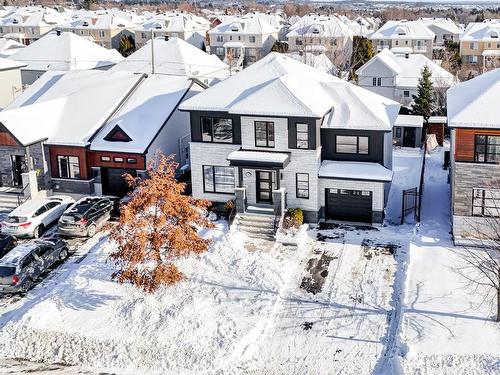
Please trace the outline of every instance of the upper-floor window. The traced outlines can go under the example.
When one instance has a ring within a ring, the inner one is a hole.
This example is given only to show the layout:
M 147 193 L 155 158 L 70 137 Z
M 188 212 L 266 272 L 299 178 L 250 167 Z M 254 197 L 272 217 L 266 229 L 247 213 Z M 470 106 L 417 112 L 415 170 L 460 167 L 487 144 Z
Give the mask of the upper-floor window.
M 274 123 L 272 122 L 259 121 L 255 121 L 255 147 L 275 147 L 274 134 Z
M 101 30 L 100 29 L 98 33 L 99 37 L 104 38 L 105 36 L 105 31 Z
M 478 43 L 474 42 L 471 42 L 469 47 L 470 47 L 471 50 L 475 50 L 478 49 Z
M 403 93 L 404 98 L 409 98 L 410 96 L 410 91 L 406 90 L 404 90 Z
M 380 77 L 376 78 L 378 77 L 373 77 L 372 84 L 374 86 L 381 86 L 381 79 Z
M 256 41 L 256 37 L 254 36 L 249 36 L 249 42 L 251 43 L 255 43 Z
M 141 39 L 147 39 L 147 37 L 146 33 L 142 32 L 141 35 Z
M 336 152 L 346 154 L 368 154 L 369 152 L 368 137 L 364 136 L 346 136 L 336 135 Z
M 80 178 L 80 172 L 79 157 L 75 156 L 64 156 L 58 155 L 57 158 L 58 171 L 59 177 L 64 178 L 71 178 L 76 179 Z
M 472 212 L 473 216 L 500 217 L 500 189 L 473 189 Z
M 500 163 L 500 136 L 486 135 L 475 135 L 475 154 L 474 159 L 476 162 L 491 163 Z
M 232 119 L 222 118 L 217 118 L 201 117 L 202 129 L 202 142 L 229 143 L 233 143 L 233 128 Z
M 296 126 L 296 147 L 299 149 L 308 149 L 309 147 L 309 135 L 308 128 L 309 130 L 308 124 L 302 123 L 297 123 Z
M 223 35 L 217 35 L 216 40 L 218 42 L 223 42 L 224 40 L 224 39 Z
M 302 45 L 303 43 L 304 42 L 300 39 L 296 39 L 295 42 L 296 45 Z

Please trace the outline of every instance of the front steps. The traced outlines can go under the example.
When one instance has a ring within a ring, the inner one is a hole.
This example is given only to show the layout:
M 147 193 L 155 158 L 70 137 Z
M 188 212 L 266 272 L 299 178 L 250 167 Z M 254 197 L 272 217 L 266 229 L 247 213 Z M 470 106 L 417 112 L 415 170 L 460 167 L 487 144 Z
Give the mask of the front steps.
M 3 213 L 9 213 L 18 206 L 18 198 L 17 194 L 7 193 L 0 192 L 0 212 Z
M 274 222 L 275 218 L 271 209 L 270 213 L 261 213 L 262 211 L 258 213 L 250 212 L 240 213 L 236 215 L 233 223 L 233 227 L 244 233 L 249 237 L 259 239 L 263 239 L 273 241 L 275 240 Z

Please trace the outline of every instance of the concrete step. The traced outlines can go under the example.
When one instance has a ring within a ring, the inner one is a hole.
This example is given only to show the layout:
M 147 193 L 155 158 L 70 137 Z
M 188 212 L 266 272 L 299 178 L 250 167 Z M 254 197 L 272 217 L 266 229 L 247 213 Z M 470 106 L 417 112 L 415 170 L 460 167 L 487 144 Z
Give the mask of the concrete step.
M 274 228 L 263 228 L 248 226 L 240 226 L 237 228 L 241 231 L 248 233 L 261 234 L 266 235 L 270 235 L 274 236 Z
M 3 212 L 7 211 L 11 211 L 18 206 L 18 199 L 17 195 L 13 194 L 4 193 L 0 193 L 0 211 L 4 211 Z

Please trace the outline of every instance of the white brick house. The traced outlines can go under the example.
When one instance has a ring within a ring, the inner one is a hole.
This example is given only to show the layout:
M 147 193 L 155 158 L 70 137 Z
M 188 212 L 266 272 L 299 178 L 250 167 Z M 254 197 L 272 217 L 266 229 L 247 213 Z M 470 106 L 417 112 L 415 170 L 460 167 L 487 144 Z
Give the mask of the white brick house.
M 377 223 L 383 222 L 385 202 L 392 177 L 392 129 L 399 110 L 399 104 L 277 53 L 272 53 L 250 67 L 184 102 L 179 109 L 190 112 L 191 126 L 190 154 L 193 196 L 221 203 L 236 198 L 237 210 L 274 208 L 276 213 L 277 205 L 302 208 L 306 221 L 316 222 L 322 218 Z

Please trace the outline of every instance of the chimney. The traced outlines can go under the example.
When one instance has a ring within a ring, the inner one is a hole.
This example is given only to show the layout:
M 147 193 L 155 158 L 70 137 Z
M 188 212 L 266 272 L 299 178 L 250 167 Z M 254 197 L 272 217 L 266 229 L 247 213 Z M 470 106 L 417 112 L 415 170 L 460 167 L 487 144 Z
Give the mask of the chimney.
M 61 30 L 59 29 L 56 30 L 56 35 L 59 36 L 61 35 Z
M 405 58 L 408 59 L 409 59 L 409 55 L 411 55 L 409 53 L 405 53 Z
M 167 35 L 165 35 L 164 38 L 165 41 L 168 41 L 169 40 L 169 36 Z

